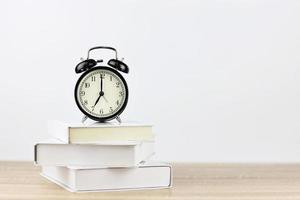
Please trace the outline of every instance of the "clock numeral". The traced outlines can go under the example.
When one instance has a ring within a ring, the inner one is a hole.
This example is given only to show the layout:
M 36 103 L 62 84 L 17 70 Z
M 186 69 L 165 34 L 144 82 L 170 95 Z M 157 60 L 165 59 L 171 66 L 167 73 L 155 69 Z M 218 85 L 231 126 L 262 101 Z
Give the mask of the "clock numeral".
M 93 76 L 91 77 L 91 78 L 94 83 L 96 78 L 97 77 Z
M 104 80 L 105 77 L 105 73 L 100 73 L 100 78 L 101 76 Z
M 110 76 L 110 81 L 112 81 L 112 76 Z
M 103 109 L 100 109 L 99 113 L 102 114 L 103 114 Z
M 116 103 L 118 106 L 120 102 L 119 101 L 118 99 Z
M 83 96 L 85 95 L 85 91 L 80 91 L 80 95 Z
M 116 85 L 117 88 L 121 87 L 120 86 L 120 82 L 117 82 Z
M 110 112 L 113 112 L 113 108 L 111 106 L 110 108 Z
M 84 100 L 84 105 L 87 105 L 88 104 L 88 100 Z
M 89 88 L 90 87 L 90 83 L 85 83 L 85 88 Z
M 123 97 L 124 96 L 124 92 L 122 91 L 120 91 L 119 94 L 120 97 Z

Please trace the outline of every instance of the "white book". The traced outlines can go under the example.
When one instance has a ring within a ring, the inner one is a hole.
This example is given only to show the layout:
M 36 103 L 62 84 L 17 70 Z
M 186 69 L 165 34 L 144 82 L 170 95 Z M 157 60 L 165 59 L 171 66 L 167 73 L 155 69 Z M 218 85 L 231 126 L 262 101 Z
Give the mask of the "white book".
M 35 163 L 38 165 L 67 166 L 69 165 L 76 166 L 92 166 L 115 167 L 128 167 L 137 166 L 141 162 L 146 160 L 151 157 L 154 153 L 154 142 L 106 142 L 95 144 L 68 144 L 64 143 L 56 139 L 52 139 L 47 141 L 36 144 L 34 153 L 35 157 Z
M 171 166 L 167 164 L 163 163 L 151 163 L 147 164 L 143 164 L 138 167 L 134 168 L 97 168 L 67 167 L 42 166 L 42 171 L 41 175 L 53 182 L 72 192 L 83 192 L 119 190 L 147 189 L 166 188 L 171 187 L 171 182 L 172 178 L 171 173 Z
M 48 121 L 48 132 L 50 135 L 67 143 L 94 143 L 106 141 L 154 141 L 154 135 L 152 131 L 152 125 L 142 124 L 129 122 L 121 123 L 122 124 L 112 122 L 102 123 L 95 122 L 91 124 L 75 123 L 65 122 L 56 120 Z

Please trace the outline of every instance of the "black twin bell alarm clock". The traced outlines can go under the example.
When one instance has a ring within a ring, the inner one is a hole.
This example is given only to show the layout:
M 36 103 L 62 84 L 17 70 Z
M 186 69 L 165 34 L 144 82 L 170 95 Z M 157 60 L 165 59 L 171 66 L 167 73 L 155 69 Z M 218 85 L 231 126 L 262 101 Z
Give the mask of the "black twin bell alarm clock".
M 74 94 L 76 103 L 78 107 L 84 115 L 82 122 L 89 118 L 96 121 L 103 122 L 115 119 L 119 122 L 121 122 L 120 115 L 124 110 L 128 101 L 128 87 L 126 81 L 120 73 L 129 73 L 129 69 L 127 65 L 117 57 L 117 51 L 114 47 L 99 46 L 88 49 L 87 59 L 82 61 L 76 66 L 75 71 L 77 73 L 84 73 L 79 78 L 76 84 Z M 109 60 L 107 66 L 103 65 L 102 66 L 103 60 L 101 59 L 96 60 L 89 57 L 90 52 L 97 49 L 105 49 L 115 51 L 115 58 Z

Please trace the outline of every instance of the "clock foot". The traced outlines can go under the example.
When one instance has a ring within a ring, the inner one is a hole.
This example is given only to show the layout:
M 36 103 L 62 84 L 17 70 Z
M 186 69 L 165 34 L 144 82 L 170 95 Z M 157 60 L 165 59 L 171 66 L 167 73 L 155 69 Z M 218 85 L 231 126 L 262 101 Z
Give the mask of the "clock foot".
M 122 122 L 120 117 L 118 116 L 117 115 L 116 119 L 120 124 Z
M 84 115 L 81 121 L 83 124 L 87 119 L 88 117 L 85 115 Z

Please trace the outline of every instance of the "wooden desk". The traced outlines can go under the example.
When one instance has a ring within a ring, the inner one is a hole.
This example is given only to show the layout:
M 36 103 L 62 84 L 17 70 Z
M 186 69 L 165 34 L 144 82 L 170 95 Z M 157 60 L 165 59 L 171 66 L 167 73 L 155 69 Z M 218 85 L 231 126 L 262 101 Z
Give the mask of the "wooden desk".
M 30 162 L 0 162 L 0 199 L 6 200 L 15 199 L 41 200 L 46 199 L 64 200 L 69 199 L 83 200 L 90 199 L 126 199 L 130 200 L 157 199 L 178 199 L 189 200 L 194 199 L 217 200 L 221 199 L 232 200 L 260 200 L 279 199 L 283 200 L 300 199 L 300 164 L 269 164 L 265 165 L 261 164 L 174 164 L 174 179 L 173 189 L 118 192 L 90 193 L 71 193 L 48 181 L 39 175 L 40 168 L 35 166 Z

